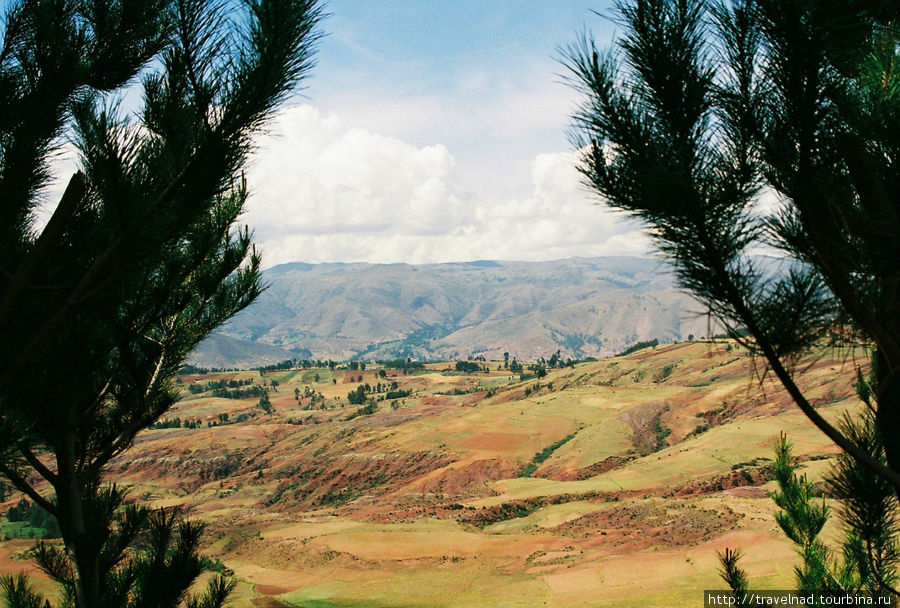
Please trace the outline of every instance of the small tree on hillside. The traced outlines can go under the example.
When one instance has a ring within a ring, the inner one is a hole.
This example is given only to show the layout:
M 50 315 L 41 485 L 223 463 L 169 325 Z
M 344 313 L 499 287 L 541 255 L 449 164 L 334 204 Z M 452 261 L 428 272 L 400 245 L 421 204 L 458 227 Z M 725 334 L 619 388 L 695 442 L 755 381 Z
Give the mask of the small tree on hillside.
M 636 0 L 616 3 L 624 32 L 615 49 L 601 51 L 587 36 L 567 50 L 565 62 L 585 100 L 575 117 L 575 142 L 581 152 L 580 168 L 590 186 L 611 204 L 646 221 L 660 249 L 672 260 L 679 280 L 746 346 L 762 356 L 805 415 L 835 443 L 892 483 L 900 496 L 900 253 L 900 69 L 900 10 L 896 4 L 864 0 L 821 2 L 814 0 Z M 825 337 L 851 344 L 863 340 L 875 349 L 877 425 L 885 444 L 887 467 L 864 452 L 816 411 L 794 381 L 794 363 Z M 775 270 L 752 254 L 762 248 L 776 248 L 785 258 Z M 758 201 L 766 188 L 778 194 L 779 204 L 768 212 Z
M 897 541 L 897 505 L 892 485 L 847 454 L 839 455 L 835 469 L 826 479 L 826 484 L 840 505 L 838 514 L 843 523 L 844 536 L 839 551 L 833 551 L 820 536 L 831 512 L 817 485 L 797 473 L 790 443 L 783 434 L 776 445 L 774 471 L 779 490 L 770 494 L 778 509 L 774 517 L 782 531 L 794 544 L 801 561 L 795 569 L 797 589 L 800 593 L 867 594 L 887 598 L 896 595 L 897 567 L 900 562 L 900 548 Z M 884 454 L 872 413 L 867 411 L 860 419 L 845 416 L 840 428 L 854 443 L 876 460 L 884 461 Z M 749 578 L 739 565 L 741 554 L 740 550 L 727 550 L 719 555 L 722 577 L 729 586 L 738 605 L 743 605 Z
M 269 395 L 266 391 L 260 398 L 258 402 L 258 406 L 263 409 L 265 413 L 270 414 L 273 410 Z
M 247 230 L 232 229 L 249 194 L 242 173 L 254 134 L 310 67 L 318 13 L 317 0 L 248 0 L 240 5 L 217 0 L 23 0 L 7 3 L 0 49 L 0 440 L 0 474 L 59 520 L 66 551 L 40 563 L 45 570 L 65 573 L 74 604 L 82 608 L 123 605 L 121 592 L 142 593 L 135 562 L 121 562 L 127 544 L 137 538 L 136 520 L 118 520 L 123 493 L 102 484 L 104 466 L 178 399 L 172 380 L 190 351 L 217 326 L 253 301 L 259 292 L 259 261 Z M 35 214 L 53 155 L 66 138 L 76 147 L 81 162 L 45 228 L 37 230 Z M 136 116 L 127 115 L 118 102 L 131 84 L 142 93 Z M 190 542 L 174 552 L 187 557 Z M 143 603 L 132 594 L 133 605 L 175 605 Z M 44 481 L 50 495 L 38 491 Z

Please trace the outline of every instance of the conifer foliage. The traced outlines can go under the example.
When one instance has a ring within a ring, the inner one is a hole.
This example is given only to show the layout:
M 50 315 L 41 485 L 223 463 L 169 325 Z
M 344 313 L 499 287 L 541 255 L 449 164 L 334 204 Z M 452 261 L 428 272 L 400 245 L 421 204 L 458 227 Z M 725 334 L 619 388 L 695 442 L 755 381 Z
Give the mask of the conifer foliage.
M 563 52 L 572 83 L 585 100 L 575 116 L 573 139 L 581 153 L 580 168 L 588 185 L 611 205 L 645 220 L 660 249 L 673 261 L 678 279 L 735 337 L 762 357 L 806 416 L 842 448 L 893 484 L 900 496 L 900 254 L 900 82 L 898 44 L 900 13 L 895 3 L 866 0 L 635 0 L 616 3 L 623 34 L 612 49 L 602 50 L 587 35 Z M 815 344 L 827 338 L 838 343 L 867 343 L 874 349 L 879 377 L 876 422 L 883 438 L 887 466 L 874 459 L 816 411 L 794 381 L 795 363 Z M 775 249 L 782 260 L 778 267 L 754 254 Z M 762 194 L 776 203 L 760 204 Z
M 847 454 L 840 455 L 834 468 L 826 479 L 825 486 L 839 502 L 838 514 L 843 524 L 843 539 L 839 552 L 829 547 L 820 535 L 831 514 L 820 487 L 798 473 L 792 454 L 792 446 L 783 433 L 776 444 L 774 468 L 775 478 L 779 489 L 770 495 L 778 509 L 774 517 L 785 536 L 794 544 L 801 561 L 795 569 L 797 592 L 840 595 L 866 593 L 873 597 L 896 598 L 897 567 L 900 560 L 897 533 L 897 505 L 892 485 Z M 884 454 L 872 412 L 867 410 L 861 417 L 845 416 L 840 425 L 842 431 L 874 459 L 884 462 Z M 728 549 L 718 556 L 721 566 L 720 574 L 731 590 L 737 605 L 743 605 L 748 584 L 747 574 L 738 566 L 741 551 Z
M 234 228 L 249 193 L 242 172 L 255 135 L 311 68 L 321 7 L 314 0 L 20 0 L 7 4 L 0 49 L 0 449 L 0 475 L 58 519 L 65 546 L 50 574 L 64 578 L 73 603 L 81 608 L 136 604 L 143 574 L 171 563 L 130 561 L 127 569 L 110 566 L 110 558 L 126 555 L 120 543 L 166 529 L 174 544 L 163 554 L 189 555 L 198 529 L 142 517 L 142 533 L 135 532 L 131 518 L 120 519 L 121 493 L 103 484 L 103 466 L 131 445 L 137 433 L 157 420 L 177 399 L 172 380 L 189 352 L 217 326 L 249 304 L 260 293 L 259 263 L 248 229 Z M 70 177 L 49 221 L 42 228 L 35 222 L 54 155 L 65 142 L 77 149 L 80 169 Z M 17 580 L 5 580 L 2 588 L 29 597 Z

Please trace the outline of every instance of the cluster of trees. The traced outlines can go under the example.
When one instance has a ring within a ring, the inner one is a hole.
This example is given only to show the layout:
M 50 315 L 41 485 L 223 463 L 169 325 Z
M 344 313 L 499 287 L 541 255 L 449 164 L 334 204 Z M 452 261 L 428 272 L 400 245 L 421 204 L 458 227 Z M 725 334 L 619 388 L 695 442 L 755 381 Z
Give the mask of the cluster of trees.
M 570 358 L 564 361 L 561 355 L 561 351 L 557 350 L 556 352 L 552 354 L 550 358 L 545 361 L 542 356 L 540 360 L 541 365 L 545 365 L 551 368 L 560 368 L 571 365 L 574 361 Z
M 304 398 L 308 398 L 309 400 L 308 404 L 301 409 L 314 409 L 318 406 L 324 408 L 327 400 L 323 394 L 308 387 L 305 387 L 304 392 Z
M 310 398 L 322 395 L 314 389 L 307 385 L 303 388 L 303 398 Z M 299 399 L 299 394 L 300 392 L 298 388 L 295 388 L 295 397 Z
M 61 538 L 61 532 L 56 518 L 40 506 L 23 498 L 15 505 L 10 508 L 6 515 L 7 519 L 11 522 L 27 522 L 32 528 L 40 528 L 44 531 L 41 537 L 45 539 Z
M 413 391 L 409 390 L 398 389 L 395 387 L 394 389 L 387 391 L 383 398 L 386 400 L 391 400 L 405 398 L 411 395 Z
M 486 372 L 488 371 L 487 367 L 475 361 L 467 361 L 457 360 L 455 364 L 455 370 L 460 372 L 467 373 Z
M 220 391 L 227 388 L 233 389 L 254 384 L 254 379 L 238 379 L 224 380 L 218 380 L 208 381 L 205 385 L 196 383 L 189 384 L 187 388 L 191 394 L 197 394 L 208 391 Z
M 385 394 L 379 397 L 379 401 L 396 399 L 408 397 L 412 394 L 412 390 L 407 390 L 399 389 L 396 380 L 389 384 L 378 383 L 373 387 L 369 383 L 361 384 L 347 394 L 348 402 L 353 405 L 360 405 L 365 403 L 370 399 L 370 395 L 385 392 Z
M 533 370 L 539 368 L 555 368 L 560 368 L 568 366 L 573 366 L 576 361 L 571 359 L 562 360 L 561 351 L 558 350 L 549 357 L 551 358 L 540 357 L 537 362 L 528 367 Z M 504 356 L 503 369 L 507 369 L 515 374 L 522 374 L 525 366 L 514 357 L 510 361 L 510 354 L 504 351 L 503 356 Z
M 298 359 L 292 361 L 292 367 L 286 368 L 287 369 L 295 368 L 308 369 L 318 368 L 323 369 L 327 368 L 333 371 L 337 368 L 338 363 L 329 359 L 325 360 L 319 359 L 315 360 L 307 359 Z
M 546 368 L 554 368 L 573 367 L 577 361 L 570 358 L 564 360 L 559 349 L 548 358 L 540 357 L 536 363 L 529 365 L 529 369 L 533 371 L 540 377 L 546 376 Z M 503 352 L 504 359 L 502 369 L 509 369 L 513 374 L 523 374 L 524 367 L 514 356 L 511 361 L 509 352 Z M 498 371 L 502 368 L 498 367 Z
M 319 368 L 323 369 L 327 368 L 333 371 L 339 366 L 338 362 L 328 359 L 324 360 L 320 359 L 288 359 L 278 363 L 252 368 L 263 373 L 275 371 L 286 371 L 297 368 L 304 369 L 308 369 Z M 365 362 L 350 361 L 347 368 L 354 371 L 359 370 L 365 370 L 366 366 Z M 221 370 L 211 370 L 215 372 Z
M 527 374 L 520 374 L 520 380 L 526 380 L 533 377 L 542 378 L 547 375 L 547 370 L 545 366 L 539 363 L 535 363 L 528 366 L 528 368 L 531 373 Z
M 224 379 L 217 382 L 208 382 L 207 387 L 211 390 L 217 388 L 237 388 L 253 384 L 254 381 L 251 377 L 246 379 L 231 379 L 226 382 Z
M 155 429 L 181 428 L 192 429 L 202 428 L 202 421 L 196 418 L 186 418 L 182 420 L 180 417 L 175 417 L 171 419 L 165 418 L 159 420 L 151 425 L 150 428 Z
M 279 371 L 286 371 L 294 368 L 297 364 L 297 360 L 290 359 L 284 360 L 278 363 L 268 365 L 254 368 L 259 371 L 264 375 L 266 372 Z
M 655 338 L 647 341 L 639 341 L 617 353 L 616 352 L 616 356 L 625 356 L 646 348 L 651 348 L 655 347 L 659 345 L 659 340 Z
M 220 426 L 234 423 L 238 421 L 237 417 L 233 422 L 230 418 L 230 415 L 226 412 L 220 412 L 215 420 L 207 420 L 207 426 L 210 427 Z
M 179 375 L 200 375 L 208 373 L 213 370 L 209 368 L 201 367 L 186 363 L 182 365 L 179 371 Z
M 378 407 L 374 401 L 370 401 L 364 405 L 346 416 L 344 420 L 348 421 L 361 416 L 371 415 L 377 412 L 377 407 Z
M 188 385 L 189 392 L 193 394 L 198 394 L 211 391 L 211 396 L 219 398 L 234 399 L 262 398 L 270 389 L 266 387 L 255 385 L 253 379 L 234 380 L 236 379 L 226 380 L 218 380 L 208 381 L 205 385 L 193 383 Z M 277 391 L 277 387 L 279 384 L 275 379 L 268 382 L 272 389 Z
M 405 359 L 377 360 L 376 363 L 385 369 L 395 369 L 404 373 L 408 373 L 416 371 L 420 371 L 425 369 L 424 363 L 417 361 L 413 361 L 409 356 Z
M 347 394 L 347 399 L 349 403 L 355 405 L 359 405 L 365 403 L 368 399 L 366 387 L 364 387 L 368 385 L 359 385 L 355 390 L 351 391 Z
M 181 421 L 180 417 L 175 417 L 171 419 L 167 418 L 160 419 L 152 425 L 151 428 L 156 429 L 181 428 L 182 421 Z
M 267 414 L 271 414 L 274 410 L 270 400 L 268 392 L 264 391 L 260 398 L 258 402 L 258 406 Z
M 229 389 L 220 387 L 212 390 L 211 396 L 220 398 L 233 399 L 260 398 L 268 395 L 268 388 L 255 385 L 252 385 L 247 388 Z

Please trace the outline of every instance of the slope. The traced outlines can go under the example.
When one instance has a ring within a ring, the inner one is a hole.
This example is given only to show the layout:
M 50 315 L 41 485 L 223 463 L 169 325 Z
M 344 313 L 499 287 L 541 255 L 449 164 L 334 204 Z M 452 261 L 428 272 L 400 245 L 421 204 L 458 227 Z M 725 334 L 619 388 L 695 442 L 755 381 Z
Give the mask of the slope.
M 836 449 L 802 416 L 771 380 L 757 381 L 754 361 L 733 342 L 677 343 L 556 371 L 524 380 L 489 362 L 488 371 L 462 375 L 447 364 L 432 364 L 412 374 L 397 370 L 293 370 L 275 373 L 244 372 L 182 377 L 185 397 L 174 413 L 199 428 L 162 428 L 142 433 L 135 448 L 112 465 L 116 478 L 130 483 L 134 494 L 158 505 L 182 505 L 211 526 L 206 551 L 232 568 L 243 581 L 241 606 L 608 606 L 698 606 L 702 588 L 719 588 L 715 551 L 742 545 L 756 587 L 790 587 L 795 554 L 772 520 L 770 459 L 774 440 L 782 429 L 790 433 L 804 470 L 816 479 L 825 471 Z M 851 386 L 853 353 L 822 352 L 808 362 L 801 384 L 823 414 L 831 420 L 857 405 Z M 230 399 L 211 396 L 209 381 L 266 388 L 274 411 L 266 414 L 254 398 Z M 374 406 L 350 405 L 347 394 L 368 383 Z M 654 586 L 645 584 L 652 570 Z
M 409 356 L 433 360 L 476 355 L 499 359 L 504 351 L 526 361 L 561 349 L 563 356 L 577 358 L 612 354 L 637 341 L 655 338 L 668 342 L 706 333 L 706 320 L 690 313 L 697 308 L 688 297 L 678 291 L 659 260 L 619 257 L 535 262 L 480 262 L 420 265 L 394 264 L 288 264 L 267 270 L 264 277 L 270 288 L 255 303 L 221 330 L 233 338 L 307 352 L 316 359 L 384 359 Z

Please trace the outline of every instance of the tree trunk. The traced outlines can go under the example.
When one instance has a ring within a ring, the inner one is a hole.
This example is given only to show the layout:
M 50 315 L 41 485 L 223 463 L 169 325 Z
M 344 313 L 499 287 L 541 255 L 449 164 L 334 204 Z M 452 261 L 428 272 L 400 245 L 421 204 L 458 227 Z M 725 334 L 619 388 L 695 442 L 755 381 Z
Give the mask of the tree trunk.
M 74 455 L 74 435 L 64 438 L 64 443 L 57 451 L 58 480 L 55 487 L 59 513 L 59 522 L 66 548 L 74 567 L 76 602 L 77 608 L 94 608 L 100 604 L 99 550 L 86 527 L 84 513 L 84 497 L 76 471 Z

